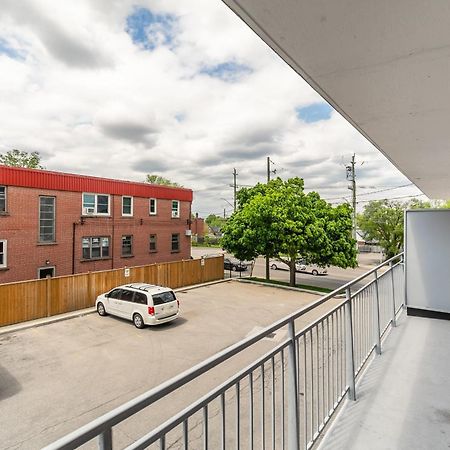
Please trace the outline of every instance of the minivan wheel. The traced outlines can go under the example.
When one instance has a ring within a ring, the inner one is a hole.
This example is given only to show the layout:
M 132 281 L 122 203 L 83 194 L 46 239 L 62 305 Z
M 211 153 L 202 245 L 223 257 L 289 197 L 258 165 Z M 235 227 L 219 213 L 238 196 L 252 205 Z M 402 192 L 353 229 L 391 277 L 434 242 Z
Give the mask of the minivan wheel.
M 318 276 L 318 272 L 315 268 L 313 271 L 312 269 L 312 275 L 316 276 L 317 274 Z
M 140 329 L 144 328 L 144 323 L 143 319 L 141 315 L 137 313 L 136 312 L 133 316 L 133 322 L 136 327 Z
M 276 264 L 272 264 L 271 267 L 272 270 L 277 270 L 277 265 Z
M 103 303 L 99 302 L 97 305 L 97 311 L 100 316 L 106 316 L 107 314 L 104 306 Z

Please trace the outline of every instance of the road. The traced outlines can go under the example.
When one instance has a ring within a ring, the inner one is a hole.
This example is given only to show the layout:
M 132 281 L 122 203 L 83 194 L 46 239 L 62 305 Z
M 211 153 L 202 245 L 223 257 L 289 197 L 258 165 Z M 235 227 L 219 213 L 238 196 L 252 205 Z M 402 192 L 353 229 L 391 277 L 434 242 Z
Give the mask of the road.
M 362 253 L 358 255 L 358 267 L 354 269 L 343 269 L 336 267 L 328 267 L 328 275 L 321 275 L 315 276 L 305 273 L 297 273 L 296 278 L 298 284 L 310 285 L 334 290 L 368 271 L 380 263 L 380 254 L 370 253 Z M 222 249 L 203 247 L 192 247 L 192 256 L 196 258 L 201 256 L 223 254 Z M 265 278 L 265 258 L 257 258 L 252 275 L 258 277 Z M 270 273 L 271 279 L 281 281 L 289 282 L 289 272 L 284 270 L 274 270 L 270 269 Z M 239 273 L 234 272 L 232 276 L 239 277 Z M 249 274 L 243 271 L 242 275 Z M 360 287 L 361 283 L 356 286 Z

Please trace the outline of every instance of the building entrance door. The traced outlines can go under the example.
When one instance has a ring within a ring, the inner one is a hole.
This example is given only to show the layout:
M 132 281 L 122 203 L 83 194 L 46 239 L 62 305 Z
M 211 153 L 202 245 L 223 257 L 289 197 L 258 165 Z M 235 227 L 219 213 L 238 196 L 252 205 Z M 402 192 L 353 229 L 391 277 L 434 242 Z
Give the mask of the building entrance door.
M 55 273 L 55 267 L 46 267 L 42 268 L 39 268 L 38 271 L 38 278 L 41 279 L 45 278 L 48 276 L 53 277 Z

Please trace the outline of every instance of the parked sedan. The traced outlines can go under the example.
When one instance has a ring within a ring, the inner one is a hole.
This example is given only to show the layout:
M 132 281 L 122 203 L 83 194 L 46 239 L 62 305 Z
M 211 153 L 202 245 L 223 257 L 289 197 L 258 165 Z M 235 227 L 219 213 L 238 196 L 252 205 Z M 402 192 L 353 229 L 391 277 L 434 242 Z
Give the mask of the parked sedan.
M 295 264 L 296 270 L 297 272 L 310 273 L 313 275 L 319 275 L 319 274 L 323 275 L 327 274 L 327 269 L 313 264 L 307 264 L 302 260 L 297 260 Z M 284 270 L 288 271 L 290 270 L 289 266 L 285 263 L 279 260 L 272 260 L 270 263 L 270 268 L 274 270 Z
M 303 272 L 310 273 L 315 276 L 318 275 L 326 275 L 327 273 L 327 269 L 314 264 L 308 264 L 303 260 L 300 260 L 296 261 L 296 270 L 299 272 Z
M 247 266 L 246 264 L 242 262 L 237 260 L 233 260 L 229 258 L 224 258 L 224 270 L 242 271 L 246 271 L 247 270 Z

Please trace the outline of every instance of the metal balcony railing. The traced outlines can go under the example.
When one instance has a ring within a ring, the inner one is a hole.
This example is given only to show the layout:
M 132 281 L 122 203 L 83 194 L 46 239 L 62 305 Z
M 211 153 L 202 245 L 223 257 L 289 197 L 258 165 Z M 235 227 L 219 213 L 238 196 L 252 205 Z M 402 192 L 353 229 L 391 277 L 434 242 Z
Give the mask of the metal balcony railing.
M 189 386 L 193 381 L 248 349 L 258 345 L 265 338 L 282 329 L 287 331 L 287 338 L 203 396 L 131 444 L 126 449 L 155 448 L 165 450 L 169 448 L 202 449 L 310 449 L 345 397 L 356 400 L 355 382 L 365 363 L 374 352 L 381 354 L 381 339 L 390 326 L 396 326 L 396 317 L 404 303 L 404 266 L 400 254 L 298 311 L 207 359 L 201 363 L 106 414 L 50 445 L 46 449 L 73 449 L 97 437 L 100 449 L 113 449 L 113 428 L 140 411 L 153 406 L 159 400 L 178 390 Z M 333 306 L 307 326 L 297 331 L 296 320 L 334 298 Z M 340 294 L 346 295 L 336 303 L 336 297 Z M 358 289 L 354 287 L 365 281 L 365 285 Z

